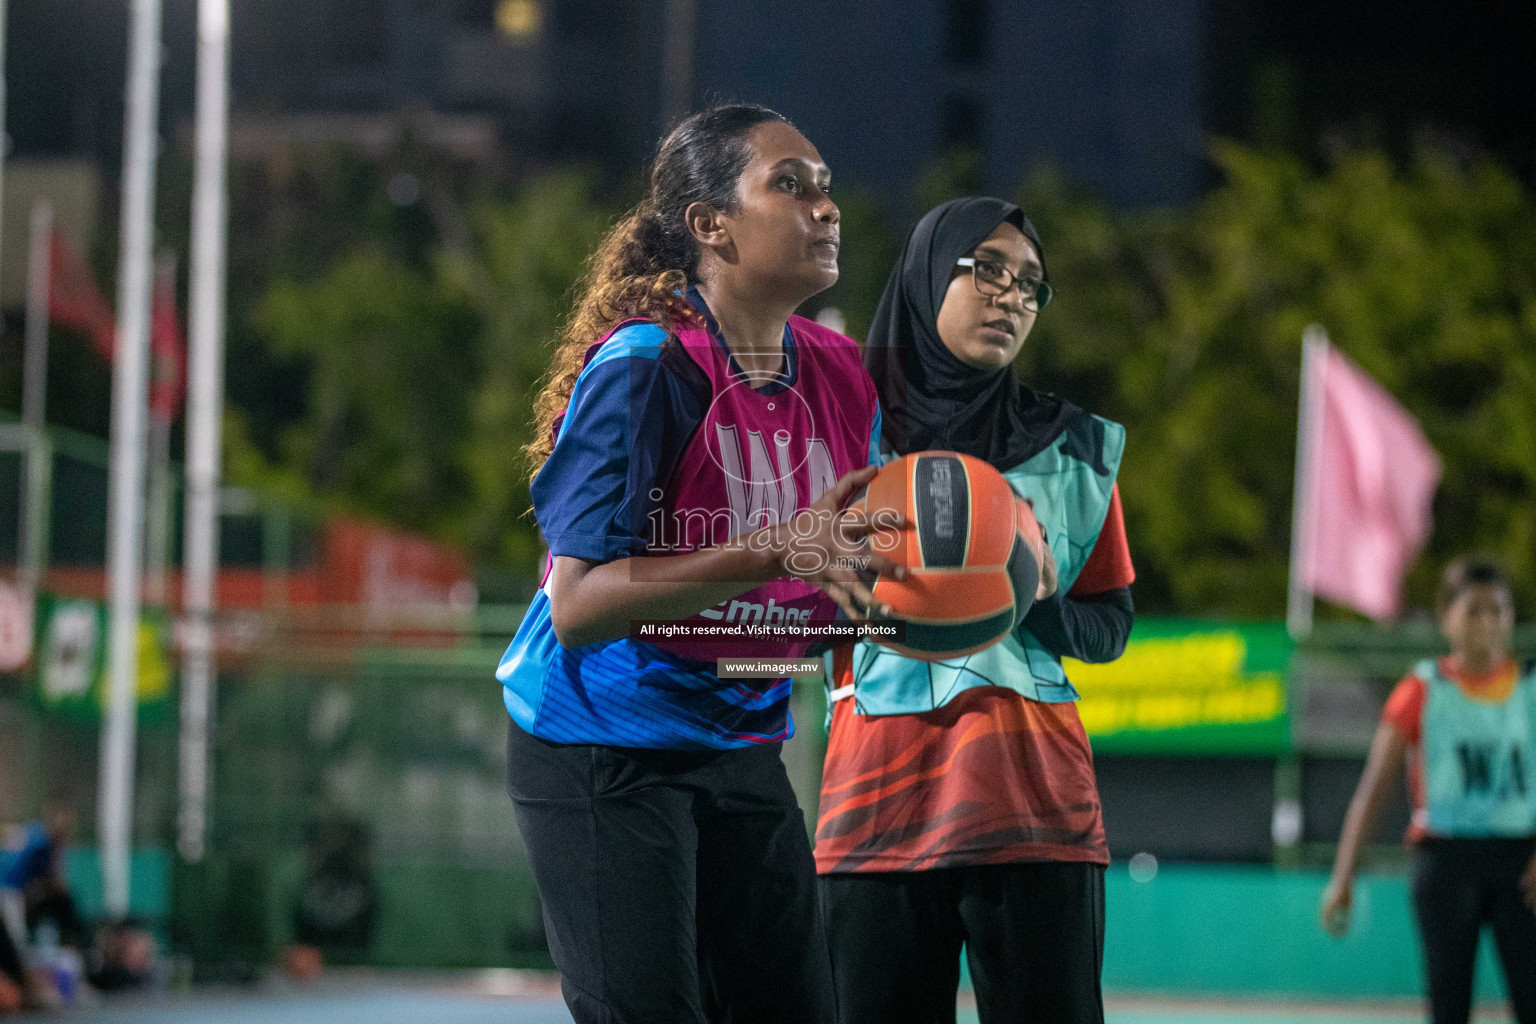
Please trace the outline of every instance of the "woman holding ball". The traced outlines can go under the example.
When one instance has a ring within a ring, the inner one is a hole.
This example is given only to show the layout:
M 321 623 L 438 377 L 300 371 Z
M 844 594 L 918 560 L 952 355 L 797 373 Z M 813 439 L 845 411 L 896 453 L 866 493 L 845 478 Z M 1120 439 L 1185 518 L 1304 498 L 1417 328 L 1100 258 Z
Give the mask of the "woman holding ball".
M 1432 1024 L 1466 1024 L 1471 1011 L 1475 956 L 1483 924 L 1491 925 L 1518 1024 L 1536 1024 L 1536 667 L 1517 664 L 1508 651 L 1515 615 L 1509 580 L 1502 570 L 1488 562 L 1462 558 L 1445 569 L 1437 604 L 1440 626 L 1452 649 L 1448 657 L 1421 662 L 1391 693 L 1346 817 L 1321 911 L 1324 927 L 1337 936 L 1347 933 L 1360 848 L 1371 833 L 1384 796 L 1406 764 L 1413 813 L 1407 839 L 1414 846 L 1413 903 L 1419 926 Z
M 1049 591 L 1003 641 L 968 657 L 940 662 L 917 661 L 867 642 L 834 650 L 831 727 L 814 851 L 831 939 L 834 977 L 843 1024 L 954 1022 L 963 944 L 983 1023 L 1099 1024 L 1103 1019 L 1101 990 L 1106 847 L 1089 743 L 1059 660 L 1111 661 L 1122 653 L 1134 618 L 1129 586 L 1134 579 L 1115 482 L 1124 441 L 1123 428 L 1022 383 L 1013 364 L 1051 292 L 1039 235 L 1017 206 L 998 199 L 975 197 L 943 203 L 918 223 L 887 283 L 863 354 L 883 407 L 882 459 L 928 450 L 954 450 L 989 462 L 1034 509 L 1050 547 L 1044 571 Z
M 867 549 L 867 528 L 837 516 L 854 488 L 866 482 L 879 420 L 874 390 L 852 341 L 792 313 L 838 278 L 839 213 L 821 155 L 784 117 L 762 107 L 730 104 L 687 117 L 660 143 L 647 198 L 613 229 L 597 250 L 538 402 L 531 489 L 534 511 L 551 553 L 544 581 L 497 671 L 509 713 L 509 791 L 542 900 L 549 945 L 572 1017 L 583 1024 L 702 1024 L 707 1020 L 832 1024 L 835 1014 L 827 948 L 804 821 L 779 754 L 789 734 L 789 679 L 720 679 L 715 664 L 720 656 L 798 657 L 808 645 L 798 642 L 672 644 L 631 634 L 632 620 L 731 622 L 753 609 L 806 622 L 865 616 L 874 598 L 838 558 L 868 557 L 886 572 L 895 566 Z

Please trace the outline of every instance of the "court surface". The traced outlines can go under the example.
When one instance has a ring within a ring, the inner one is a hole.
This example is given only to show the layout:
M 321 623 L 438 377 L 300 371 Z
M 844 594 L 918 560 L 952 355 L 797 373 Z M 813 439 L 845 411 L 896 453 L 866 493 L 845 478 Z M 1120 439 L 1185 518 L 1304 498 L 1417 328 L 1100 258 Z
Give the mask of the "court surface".
M 73 1022 L 80 1024 L 420 1024 L 570 1024 L 554 983 L 546 976 L 509 971 L 492 971 L 452 978 L 323 981 L 310 986 L 283 986 L 154 997 L 129 997 L 58 1015 L 11 1018 L 18 1024 Z M 1325 1004 L 1263 1000 L 1188 1000 L 1151 997 L 1111 997 L 1107 1005 L 1106 1024 L 1422 1024 L 1425 1018 L 1416 1002 Z M 1474 1018 L 1480 1024 L 1510 1021 L 1502 1010 L 1486 1006 Z M 962 1000 L 957 1024 L 976 1024 L 975 1009 Z

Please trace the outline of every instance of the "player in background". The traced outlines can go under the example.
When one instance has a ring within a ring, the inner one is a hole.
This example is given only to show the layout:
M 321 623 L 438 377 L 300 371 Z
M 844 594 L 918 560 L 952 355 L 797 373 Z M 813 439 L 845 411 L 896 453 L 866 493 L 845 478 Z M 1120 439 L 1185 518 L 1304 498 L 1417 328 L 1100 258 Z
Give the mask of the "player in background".
M 1383 799 L 1406 765 L 1412 814 L 1407 840 L 1414 849 L 1412 892 L 1423 952 L 1432 1024 L 1466 1024 L 1471 1010 L 1476 949 L 1483 925 L 1491 925 L 1518 1024 L 1536 1024 L 1536 670 L 1513 660 L 1509 647 L 1515 612 L 1508 577 L 1494 563 L 1464 558 L 1446 567 L 1437 603 L 1440 627 L 1452 650 L 1448 656 L 1418 663 L 1390 695 L 1342 829 L 1332 875 L 1320 907 L 1324 926 L 1338 937 L 1347 932 L 1360 848 L 1373 831 Z
M 879 419 L 874 389 L 852 341 L 791 313 L 838 278 L 839 212 L 830 195 L 830 173 L 815 148 L 780 115 L 758 106 L 729 105 L 691 115 L 662 141 L 651 172 L 649 195 L 600 243 L 536 407 L 532 506 L 551 553 L 543 583 L 497 671 L 510 715 L 509 790 L 543 902 L 549 943 L 569 1009 L 577 1022 L 683 1024 L 713 1020 L 831 1024 L 836 1015 L 808 836 L 782 761 L 790 680 L 721 680 L 714 660 L 721 656 L 794 657 L 808 642 L 649 643 L 630 636 L 631 620 L 804 623 L 868 615 L 873 597 L 835 556 L 864 557 L 893 570 L 866 542 L 867 528 L 833 520 L 855 487 L 867 481 Z
M 1106 845 L 1090 749 L 1060 657 L 1102 662 L 1121 655 L 1131 627 L 1133 575 L 1115 482 L 1124 429 L 1021 382 L 1013 364 L 1050 293 L 1039 235 L 1017 206 L 994 198 L 966 198 L 942 204 L 919 221 L 887 283 L 863 352 L 883 409 L 882 458 L 941 448 L 985 459 L 1032 503 L 1048 540 L 1059 584 L 1003 641 L 970 657 L 930 665 L 868 643 L 834 650 L 833 705 L 815 848 L 833 953 L 835 983 L 844 1024 L 954 1022 L 963 943 L 982 1022 L 1100 1023 Z M 932 695 L 919 706 L 892 697 L 916 692 Z

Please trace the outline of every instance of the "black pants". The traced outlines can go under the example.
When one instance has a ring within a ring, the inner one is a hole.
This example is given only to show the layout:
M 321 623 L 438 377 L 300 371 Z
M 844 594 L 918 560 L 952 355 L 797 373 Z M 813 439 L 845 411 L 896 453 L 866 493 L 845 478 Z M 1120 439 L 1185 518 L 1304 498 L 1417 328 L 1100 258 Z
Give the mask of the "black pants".
M 0 974 L 8 978 L 20 988 L 26 989 L 26 979 L 23 962 L 10 934 L 9 928 L 0 921 Z
M 1525 839 L 1429 839 L 1419 843 L 1414 865 L 1413 899 L 1420 930 L 1433 1024 L 1467 1024 L 1472 1003 L 1475 956 L 1482 925 L 1491 925 L 1518 1024 L 1536 1024 L 1536 913 L 1525 903 L 1517 881 L 1536 850 L 1536 841 Z
M 913 872 L 832 874 L 821 877 L 842 1024 L 954 1024 L 960 952 L 964 944 L 982 1024 L 1103 1024 L 1101 980 L 1104 936 L 1104 868 L 1100 865 L 1052 862 L 954 868 Z
M 58 929 L 60 943 L 83 949 L 88 943 L 85 929 L 72 896 L 62 883 L 52 880 L 40 880 L 28 888 L 25 895 L 25 921 L 28 932 L 33 935 L 41 922 L 51 920 Z
M 509 790 L 542 899 L 550 951 L 561 973 L 564 998 L 577 1024 L 759 1024 L 833 1024 L 835 1011 L 825 933 L 816 898 L 813 864 L 806 828 L 776 745 L 717 752 L 665 751 L 548 743 L 512 725 L 509 743 Z

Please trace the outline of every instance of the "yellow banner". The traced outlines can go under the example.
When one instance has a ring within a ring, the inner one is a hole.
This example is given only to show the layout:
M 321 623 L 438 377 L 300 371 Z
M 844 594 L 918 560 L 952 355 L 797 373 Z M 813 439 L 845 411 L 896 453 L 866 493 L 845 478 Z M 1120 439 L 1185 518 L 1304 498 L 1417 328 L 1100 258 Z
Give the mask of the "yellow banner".
M 1237 747 L 1268 746 L 1284 741 L 1286 729 L 1286 663 L 1290 646 L 1282 631 L 1270 626 L 1198 626 L 1153 622 L 1134 635 L 1124 655 L 1115 662 L 1097 665 L 1065 660 L 1066 673 L 1083 697 L 1078 707 L 1086 730 L 1094 739 L 1160 733 L 1158 746 L 1179 746 L 1180 731 L 1197 730 L 1183 737 L 1199 748 L 1225 731 Z

